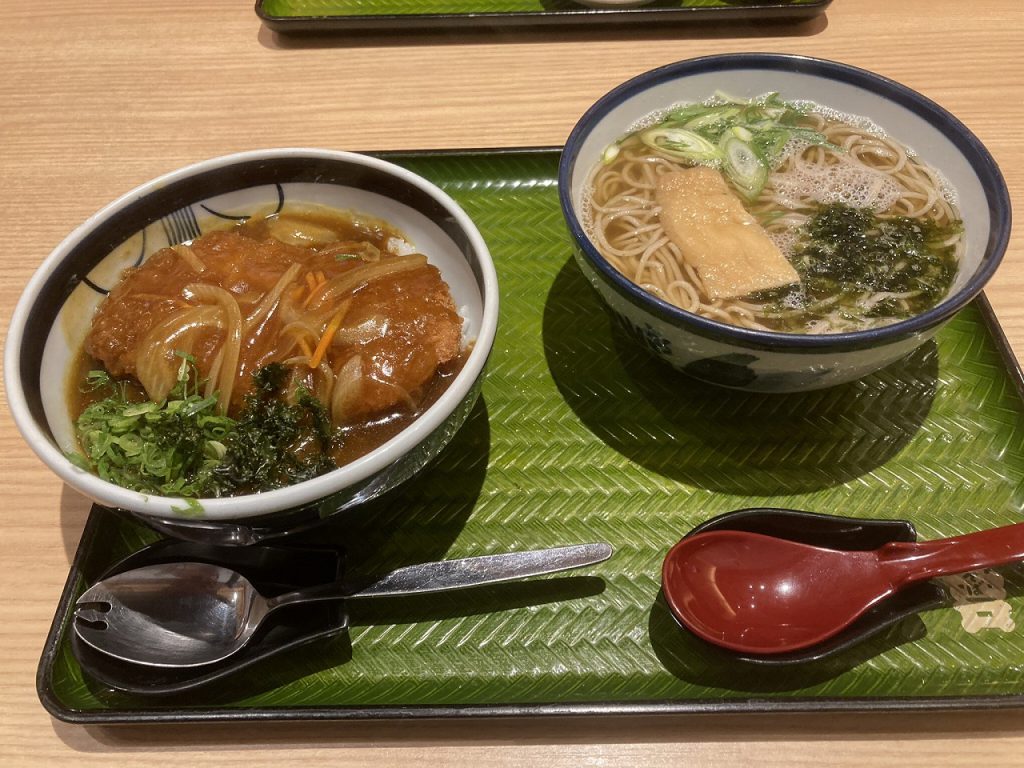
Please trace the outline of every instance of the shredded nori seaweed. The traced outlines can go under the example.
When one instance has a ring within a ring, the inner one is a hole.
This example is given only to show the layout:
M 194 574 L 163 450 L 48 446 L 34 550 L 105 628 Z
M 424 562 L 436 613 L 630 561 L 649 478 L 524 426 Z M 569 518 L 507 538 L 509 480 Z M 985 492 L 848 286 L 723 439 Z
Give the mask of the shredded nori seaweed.
M 286 369 L 279 364 L 271 364 L 257 371 L 253 378 L 253 388 L 245 397 L 244 405 L 235 428 L 225 439 L 226 452 L 220 463 L 212 469 L 208 495 L 225 495 L 270 490 L 307 480 L 338 467 L 330 453 L 339 438 L 332 428 L 324 405 L 302 387 L 297 391 L 294 404 L 287 403 L 284 398 Z
M 331 452 L 339 446 L 340 433 L 333 429 L 324 404 L 301 387 L 289 403 L 285 394 L 286 368 L 274 363 L 255 372 L 252 386 L 237 419 L 216 414 L 217 395 L 202 397 L 193 360 L 184 354 L 176 385 L 164 402 L 139 401 L 129 396 L 127 388 L 103 371 L 89 372 L 87 384 L 110 394 L 86 407 L 76 423 L 82 454 L 68 454 L 75 463 L 120 486 L 145 493 L 186 498 L 214 497 L 270 490 L 306 480 L 337 468 Z
M 816 305 L 822 304 L 818 318 L 839 310 L 848 320 L 903 319 L 921 313 L 934 306 L 946 296 L 957 273 L 957 252 L 950 240 L 962 231 L 961 221 L 943 226 L 931 220 L 902 217 L 882 218 L 869 209 L 832 204 L 820 207 L 804 227 L 790 260 L 800 277 L 801 285 L 764 298 L 773 301 L 776 311 L 803 307 L 809 314 L 800 323 L 815 319 Z M 912 294 L 860 302 L 867 294 Z M 837 303 L 827 303 L 834 296 L 840 297 Z

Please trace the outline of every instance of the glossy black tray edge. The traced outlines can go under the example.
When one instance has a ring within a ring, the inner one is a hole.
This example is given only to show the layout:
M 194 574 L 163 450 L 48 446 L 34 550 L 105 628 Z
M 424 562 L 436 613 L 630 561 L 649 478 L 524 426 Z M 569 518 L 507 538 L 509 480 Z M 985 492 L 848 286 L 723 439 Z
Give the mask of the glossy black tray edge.
M 299 16 L 281 16 L 268 13 L 264 8 L 265 0 L 256 0 L 255 11 L 263 23 L 273 31 L 285 34 L 325 34 L 350 31 L 373 31 L 388 32 L 422 30 L 493 29 L 548 27 L 594 27 L 685 22 L 803 21 L 824 12 L 833 0 L 795 4 L 766 1 L 727 7 L 686 7 L 676 8 L 646 7 L 614 9 L 580 7 L 576 9 L 527 12 L 485 12 L 463 13 Z
M 50 681 L 65 626 L 69 621 L 77 582 L 87 546 L 99 524 L 97 514 L 92 511 L 84 529 L 44 645 L 36 677 L 37 694 L 45 710 L 60 721 L 76 724 L 182 723 L 186 722 L 382 720 L 616 715 L 777 713 L 962 711 L 967 710 L 1024 708 L 1024 690 L 1016 694 L 936 697 L 806 698 L 768 699 L 756 697 L 703 700 L 652 701 L 554 702 L 531 704 L 484 705 L 337 707 L 308 708 L 122 709 L 83 711 L 66 707 L 55 694 Z M 973 301 L 1011 376 L 1019 397 L 1024 401 L 1024 374 L 983 292 Z M 402 151 L 374 153 L 386 158 L 420 156 L 482 154 L 516 154 L 559 151 L 554 148 L 523 148 L 503 149 Z

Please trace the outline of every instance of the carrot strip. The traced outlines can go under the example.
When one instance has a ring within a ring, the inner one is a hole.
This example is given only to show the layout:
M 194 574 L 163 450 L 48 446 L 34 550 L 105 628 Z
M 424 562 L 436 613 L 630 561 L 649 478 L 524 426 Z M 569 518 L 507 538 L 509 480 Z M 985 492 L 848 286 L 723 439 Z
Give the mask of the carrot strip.
M 322 287 L 327 280 L 323 272 L 317 271 L 315 274 L 311 272 L 306 274 L 306 281 L 309 288 L 309 293 L 302 305 L 303 309 L 307 308 L 313 299 L 317 294 L 318 289 Z
M 310 359 L 309 368 L 317 368 L 335 334 L 340 326 L 342 320 L 347 311 L 350 301 L 347 301 L 342 304 L 329 321 L 313 355 Z

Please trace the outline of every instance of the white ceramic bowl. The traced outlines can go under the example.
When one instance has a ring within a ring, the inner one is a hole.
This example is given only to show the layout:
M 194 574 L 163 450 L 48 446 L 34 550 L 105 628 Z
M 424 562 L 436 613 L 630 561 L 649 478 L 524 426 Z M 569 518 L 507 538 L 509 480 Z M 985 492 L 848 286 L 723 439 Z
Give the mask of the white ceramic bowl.
M 983 145 L 958 119 L 924 96 L 879 75 L 839 63 L 793 55 L 751 53 L 718 55 L 684 61 L 644 73 L 607 93 L 583 115 L 568 138 L 559 165 L 559 187 L 562 210 L 577 245 L 577 262 L 621 326 L 641 345 L 681 371 L 714 384 L 751 391 L 784 392 L 822 388 L 859 378 L 903 357 L 931 337 L 937 329 L 980 292 L 997 267 L 1007 246 L 1011 217 L 1008 191 L 997 165 Z M 585 232 L 579 216 L 589 176 L 605 149 L 644 117 L 680 102 L 704 101 L 718 90 L 736 97 L 752 98 L 774 91 L 789 101 L 807 100 L 870 119 L 944 175 L 957 192 L 966 235 L 966 249 L 951 294 L 932 310 L 889 326 L 857 332 L 815 336 L 748 330 L 697 316 L 654 297 L 625 278 L 598 251 Z
M 10 410 L 29 445 L 62 480 L 100 504 L 154 519 L 237 520 L 310 507 L 321 517 L 378 496 L 414 474 L 439 452 L 466 419 L 474 404 L 495 333 L 498 308 L 497 279 L 488 248 L 472 221 L 448 195 L 428 181 L 392 163 L 360 154 L 316 149 L 291 148 L 253 151 L 203 161 L 152 180 L 112 202 L 75 230 L 53 251 L 31 279 L 13 314 L 5 350 L 5 381 Z M 401 433 L 358 460 L 316 478 L 278 490 L 237 497 L 199 500 L 199 507 L 188 508 L 180 499 L 157 497 L 121 488 L 75 466 L 64 454 L 76 446 L 65 394 L 72 360 L 82 345 L 92 312 L 124 269 L 167 245 L 196 237 L 211 219 L 238 216 L 291 200 L 353 210 L 391 222 L 440 270 L 464 319 L 464 336 L 475 343 L 464 366 L 441 397 Z

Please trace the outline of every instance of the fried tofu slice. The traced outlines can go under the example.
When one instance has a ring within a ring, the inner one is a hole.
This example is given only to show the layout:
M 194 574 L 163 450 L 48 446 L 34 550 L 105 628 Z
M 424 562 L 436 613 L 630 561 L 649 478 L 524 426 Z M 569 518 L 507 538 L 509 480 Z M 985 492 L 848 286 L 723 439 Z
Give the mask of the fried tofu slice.
M 736 298 L 755 292 L 784 286 L 799 282 L 799 276 L 761 226 L 744 208 L 737 196 L 733 194 L 719 171 L 710 167 L 698 166 L 662 175 L 659 179 L 655 191 L 656 200 L 661 208 L 660 220 L 668 236 L 680 249 L 684 258 L 700 275 L 710 299 Z

